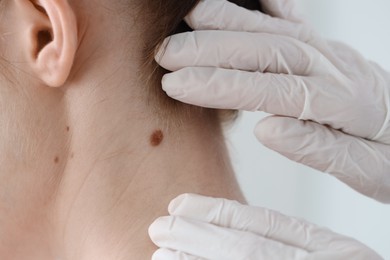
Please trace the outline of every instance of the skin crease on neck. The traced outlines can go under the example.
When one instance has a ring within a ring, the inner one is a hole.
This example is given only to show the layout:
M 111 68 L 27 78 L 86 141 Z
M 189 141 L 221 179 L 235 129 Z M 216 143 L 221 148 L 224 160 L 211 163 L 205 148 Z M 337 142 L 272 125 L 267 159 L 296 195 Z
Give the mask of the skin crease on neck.
M 142 53 L 138 35 L 143 31 L 137 23 L 125 24 L 123 18 L 108 7 L 110 1 L 68 1 L 77 18 L 77 51 L 73 65 L 65 84 L 58 88 L 50 88 L 19 66 L 25 60 L 23 26 L 16 5 L 9 4 L 1 20 L 1 52 L 6 62 L 2 61 L 0 66 L 7 68 L 7 74 L 2 68 L 0 86 L 0 184 L 0 259 L 64 260 L 115 259 L 149 259 L 156 249 L 148 238 L 147 229 L 154 219 L 166 214 L 169 201 L 181 193 L 189 192 L 244 201 L 230 165 L 219 123 L 210 116 L 197 116 L 181 119 L 181 125 L 162 124 L 148 104 L 144 83 L 137 81 Z

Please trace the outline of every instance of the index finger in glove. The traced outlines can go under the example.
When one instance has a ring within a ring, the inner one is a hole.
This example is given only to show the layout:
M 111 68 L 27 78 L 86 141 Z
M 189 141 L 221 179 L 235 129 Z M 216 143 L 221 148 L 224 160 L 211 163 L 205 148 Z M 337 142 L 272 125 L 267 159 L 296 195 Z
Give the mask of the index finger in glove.
M 169 96 L 182 102 L 204 107 L 222 109 L 236 109 L 252 111 L 262 111 L 273 114 L 300 117 L 305 105 L 306 82 L 305 78 L 288 75 L 279 75 L 268 73 L 251 72 L 204 67 L 206 68 L 185 68 L 173 73 L 166 74 L 163 78 L 162 83 L 163 88 Z
M 309 251 L 313 251 L 322 250 L 327 247 L 329 242 L 337 236 L 335 233 L 333 237 L 328 235 L 331 231 L 320 228 L 310 223 L 281 214 L 277 212 L 262 208 L 243 205 L 235 201 L 223 199 L 205 197 L 193 194 L 182 194 L 171 202 L 169 208 L 169 213 L 173 216 L 179 216 L 214 224 L 219 226 L 252 233 L 289 245 Z
M 310 28 L 302 24 L 293 23 L 287 20 L 272 17 L 258 11 L 249 10 L 232 3 L 225 0 L 202 0 L 194 9 L 185 19 L 185 20 L 189 26 L 196 30 L 219 30 L 234 31 L 259 32 L 282 35 L 294 38 L 305 42 L 309 40 L 312 32 Z
M 267 72 L 279 74 L 308 75 L 313 76 L 327 74 L 332 66 L 316 49 L 308 45 L 288 37 L 263 33 L 252 33 L 225 31 L 195 31 L 174 35 L 166 39 L 160 49 L 156 54 L 155 58 L 159 65 L 170 71 L 175 71 L 185 67 L 217 67 L 249 71 L 254 71 Z

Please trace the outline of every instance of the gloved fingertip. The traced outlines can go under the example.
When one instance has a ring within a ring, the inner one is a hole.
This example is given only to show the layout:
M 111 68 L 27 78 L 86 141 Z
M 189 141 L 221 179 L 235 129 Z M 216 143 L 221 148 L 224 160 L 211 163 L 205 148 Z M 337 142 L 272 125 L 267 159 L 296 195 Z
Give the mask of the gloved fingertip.
M 167 37 L 163 42 L 163 43 L 156 48 L 154 57 L 156 62 L 161 65 L 163 58 L 164 55 L 167 47 L 170 41 L 170 38 L 172 37 Z
M 172 254 L 169 250 L 161 248 L 154 252 L 154 254 L 153 254 L 151 259 L 154 260 L 163 260 L 172 259 Z
M 160 217 L 158 218 L 149 226 L 148 231 L 149 236 L 153 243 L 158 246 L 162 246 L 158 242 L 163 241 L 166 236 L 170 228 L 171 224 L 171 217 L 167 216 L 164 217 Z
M 170 98 L 179 99 L 185 97 L 186 95 L 185 91 L 183 87 L 179 87 L 183 84 L 180 84 L 181 80 L 180 77 L 174 76 L 178 74 L 172 73 L 168 73 L 163 76 L 161 83 L 162 84 L 162 88 Z
M 254 131 L 256 138 L 265 146 L 277 152 L 282 153 L 295 150 L 299 143 L 297 143 L 307 132 L 305 129 L 304 122 L 294 118 L 277 116 L 270 116 L 260 121 L 257 125 Z
M 182 194 L 177 197 L 171 201 L 168 207 L 168 211 L 170 215 L 175 215 L 175 214 L 181 206 L 183 202 L 191 196 L 190 194 L 186 193 L 187 194 Z
M 273 121 L 274 117 L 267 117 L 265 118 L 259 122 L 257 124 L 254 130 L 254 133 L 259 142 L 263 143 L 265 142 L 271 138 L 275 128 L 274 123 Z
M 170 89 L 170 78 L 169 80 L 170 75 L 169 74 L 171 73 L 166 73 L 168 74 L 164 74 L 164 76 L 163 76 L 161 81 L 162 87 L 162 89 L 166 92 L 168 92 Z
M 258 140 L 263 143 L 270 141 L 278 141 L 282 138 L 291 138 L 302 135 L 302 130 L 305 129 L 305 121 L 300 120 L 296 118 L 277 116 L 270 116 L 261 120 L 256 126 L 254 132 Z

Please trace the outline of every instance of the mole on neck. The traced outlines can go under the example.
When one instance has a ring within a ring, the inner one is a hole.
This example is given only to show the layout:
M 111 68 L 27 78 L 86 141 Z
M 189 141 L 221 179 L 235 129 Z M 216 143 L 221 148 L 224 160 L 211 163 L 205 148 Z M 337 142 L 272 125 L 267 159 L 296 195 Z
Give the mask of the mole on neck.
M 155 147 L 159 146 L 162 142 L 164 138 L 164 134 L 163 134 L 162 130 L 158 130 L 154 131 L 150 138 L 150 142 L 151 146 Z

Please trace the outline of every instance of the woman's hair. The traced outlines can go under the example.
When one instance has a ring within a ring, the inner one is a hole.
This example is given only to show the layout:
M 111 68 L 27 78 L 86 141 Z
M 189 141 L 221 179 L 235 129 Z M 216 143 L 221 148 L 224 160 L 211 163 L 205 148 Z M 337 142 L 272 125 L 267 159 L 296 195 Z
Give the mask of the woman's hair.
M 168 97 L 163 91 L 161 87 L 161 80 L 164 74 L 169 72 L 158 66 L 154 59 L 155 49 L 160 47 L 165 38 L 171 35 L 188 31 L 192 31 L 184 21 L 184 17 L 195 7 L 200 0 L 140 0 L 140 10 L 142 10 L 142 21 L 147 32 L 144 36 L 144 65 L 142 68 L 142 77 L 143 81 L 148 81 L 151 88 L 147 90 L 150 103 L 164 120 L 175 119 L 181 116 L 193 116 L 197 114 L 215 114 L 215 110 L 201 108 L 189 105 L 183 104 Z M 251 10 L 261 10 L 261 6 L 259 0 L 228 0 L 228 1 Z M 222 122 L 233 118 L 238 114 L 234 111 L 223 111 L 219 110 L 218 113 Z

